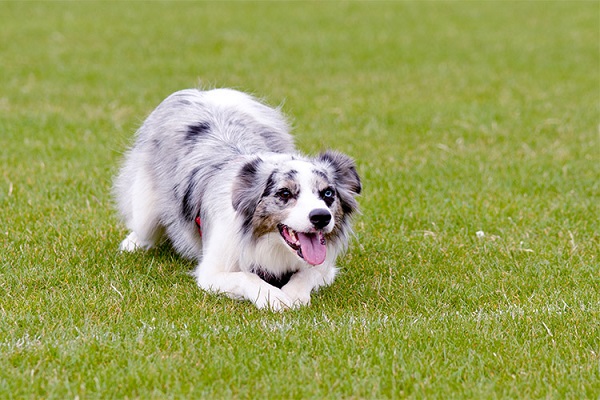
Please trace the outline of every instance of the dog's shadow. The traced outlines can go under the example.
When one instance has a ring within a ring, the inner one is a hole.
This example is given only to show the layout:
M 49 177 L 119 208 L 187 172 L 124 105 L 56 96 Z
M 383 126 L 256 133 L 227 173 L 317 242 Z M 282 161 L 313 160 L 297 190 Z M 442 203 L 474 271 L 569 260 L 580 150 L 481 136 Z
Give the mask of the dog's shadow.
M 184 258 L 177 254 L 169 242 L 164 242 L 149 250 L 138 250 L 131 252 L 118 252 L 117 261 L 120 264 L 130 272 L 139 275 L 143 275 L 153 280 L 165 280 L 169 281 L 185 279 L 191 279 L 191 273 L 198 262 Z

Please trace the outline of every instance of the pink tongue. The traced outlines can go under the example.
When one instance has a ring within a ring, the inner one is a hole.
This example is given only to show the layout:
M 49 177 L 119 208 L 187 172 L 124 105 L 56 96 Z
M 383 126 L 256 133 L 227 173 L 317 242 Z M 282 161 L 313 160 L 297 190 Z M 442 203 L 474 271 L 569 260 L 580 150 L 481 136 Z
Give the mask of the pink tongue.
M 305 261 L 312 265 L 318 265 L 323 263 L 326 257 L 326 247 L 325 240 L 322 236 L 322 234 L 312 233 L 305 233 L 297 232 L 297 236 L 299 240 L 303 257 Z

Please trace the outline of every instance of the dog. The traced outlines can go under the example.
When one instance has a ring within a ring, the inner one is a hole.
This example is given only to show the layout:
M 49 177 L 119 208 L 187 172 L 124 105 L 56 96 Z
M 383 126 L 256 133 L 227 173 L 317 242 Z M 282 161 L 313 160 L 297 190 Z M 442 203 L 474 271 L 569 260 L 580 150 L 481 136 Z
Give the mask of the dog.
M 121 252 L 148 249 L 168 239 L 179 255 L 199 261 L 192 274 L 201 289 L 251 301 L 258 307 L 278 311 L 310 304 L 311 291 L 332 283 L 338 271 L 335 265 L 336 258 L 346 250 L 351 233 L 351 217 L 358 209 L 356 197 L 361 193 L 361 182 L 353 160 L 344 154 L 329 150 L 309 159 L 296 151 L 288 123 L 280 110 L 268 106 L 250 95 L 231 89 L 196 90 L 188 89 L 171 94 L 151 113 L 138 130 L 134 144 L 125 155 L 122 167 L 115 180 L 113 190 L 119 214 L 130 232 L 120 245 Z

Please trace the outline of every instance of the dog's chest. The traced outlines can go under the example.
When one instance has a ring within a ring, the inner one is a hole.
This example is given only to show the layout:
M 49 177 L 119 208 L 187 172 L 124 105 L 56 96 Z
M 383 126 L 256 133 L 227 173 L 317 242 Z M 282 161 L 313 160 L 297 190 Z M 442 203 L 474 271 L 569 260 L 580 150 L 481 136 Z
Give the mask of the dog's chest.
M 290 271 L 286 272 L 281 275 L 276 275 L 269 272 L 259 266 L 256 266 L 251 269 L 251 272 L 257 275 L 264 281 L 273 286 L 280 289 L 288 283 L 291 278 L 297 271 Z

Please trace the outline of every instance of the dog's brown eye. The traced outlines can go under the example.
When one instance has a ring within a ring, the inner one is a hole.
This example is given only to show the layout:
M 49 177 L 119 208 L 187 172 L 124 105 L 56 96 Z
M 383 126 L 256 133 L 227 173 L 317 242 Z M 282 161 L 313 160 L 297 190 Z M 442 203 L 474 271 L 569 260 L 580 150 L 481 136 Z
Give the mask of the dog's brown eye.
M 276 193 L 277 197 L 278 197 L 283 200 L 287 200 L 291 199 L 293 195 L 292 194 L 290 190 L 286 188 L 282 188 L 284 189 L 281 189 Z

